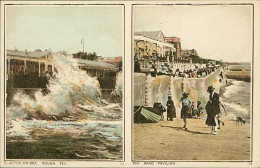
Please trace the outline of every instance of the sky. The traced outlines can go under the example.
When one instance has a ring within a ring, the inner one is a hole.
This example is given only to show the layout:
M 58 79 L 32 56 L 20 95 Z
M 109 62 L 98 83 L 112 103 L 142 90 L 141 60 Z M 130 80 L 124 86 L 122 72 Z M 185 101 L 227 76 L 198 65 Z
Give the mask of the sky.
M 66 51 L 71 54 L 84 50 L 81 41 L 84 37 L 85 43 L 85 52 L 95 52 L 103 57 L 108 57 L 123 56 L 123 33 L 123 23 L 123 7 L 114 5 L 113 6 L 103 5 L 65 6 L 59 5 L 44 6 L 36 5 L 19 6 L 6 6 L 6 49 L 12 49 L 33 51 L 37 49 L 43 50 L 50 49 L 54 52 L 62 51 Z
M 217 60 L 221 60 L 231 62 L 251 62 L 252 58 L 252 7 L 248 5 L 240 6 L 236 5 L 165 5 L 147 5 L 143 6 L 134 6 L 133 10 L 134 12 L 133 16 L 134 24 L 134 31 L 157 31 L 162 30 L 165 36 L 176 36 L 181 38 L 181 44 L 183 49 L 196 49 L 199 55 L 204 58 L 209 58 Z

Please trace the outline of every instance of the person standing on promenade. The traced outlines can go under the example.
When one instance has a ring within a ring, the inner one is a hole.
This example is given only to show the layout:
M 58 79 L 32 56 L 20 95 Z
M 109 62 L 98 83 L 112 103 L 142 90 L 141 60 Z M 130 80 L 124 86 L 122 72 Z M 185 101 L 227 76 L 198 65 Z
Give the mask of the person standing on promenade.
M 176 112 L 175 108 L 174 103 L 171 96 L 168 96 L 168 100 L 166 105 L 167 107 L 167 120 L 172 121 L 173 121 L 173 118 L 176 118 Z
M 213 135 L 217 135 L 217 128 L 219 127 L 218 123 L 218 117 L 220 113 L 220 107 L 219 94 L 215 93 L 214 90 L 214 89 L 216 89 L 211 86 L 209 86 L 207 90 L 207 91 L 209 94 L 209 100 L 205 108 L 207 112 L 207 116 L 206 123 L 208 126 L 211 126 L 212 133 Z
M 191 109 L 191 105 L 192 103 L 190 99 L 188 97 L 189 94 L 185 92 L 182 94 L 183 96 L 180 101 L 182 103 L 181 116 L 182 120 L 183 118 L 184 124 L 183 128 L 186 130 L 187 130 L 186 125 L 187 127 L 187 119 L 185 118 L 188 118 L 188 114 Z

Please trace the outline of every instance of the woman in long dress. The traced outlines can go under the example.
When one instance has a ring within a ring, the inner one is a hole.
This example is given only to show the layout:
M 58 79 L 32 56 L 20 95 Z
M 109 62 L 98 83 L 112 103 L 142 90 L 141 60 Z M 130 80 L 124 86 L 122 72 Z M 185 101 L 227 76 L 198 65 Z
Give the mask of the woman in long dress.
M 217 129 L 219 125 L 218 124 L 218 116 L 220 113 L 220 107 L 219 94 L 215 93 L 214 90 L 215 88 L 211 87 L 213 86 L 209 86 L 207 92 L 208 90 L 210 97 L 209 95 L 209 100 L 206 105 L 205 110 L 206 108 L 207 115 L 206 124 L 209 126 L 211 126 L 212 133 L 213 135 L 217 135 Z
M 168 100 L 166 105 L 167 107 L 167 120 L 173 121 L 173 118 L 176 118 L 176 112 L 173 100 L 172 99 L 170 95 L 168 98 Z
M 181 116 L 182 120 L 183 118 L 184 124 L 183 128 L 186 130 L 187 128 L 186 129 L 187 123 L 187 119 L 185 118 L 188 118 L 188 113 L 189 113 L 191 109 L 191 105 L 192 103 L 190 99 L 188 97 L 189 94 L 185 92 L 182 94 L 183 96 L 180 101 L 182 103 Z

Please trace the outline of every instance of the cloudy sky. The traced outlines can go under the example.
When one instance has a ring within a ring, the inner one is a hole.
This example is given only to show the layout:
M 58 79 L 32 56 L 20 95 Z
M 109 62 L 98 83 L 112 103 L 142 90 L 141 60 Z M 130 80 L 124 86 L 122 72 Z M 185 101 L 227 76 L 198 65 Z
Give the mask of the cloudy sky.
M 208 58 L 212 58 L 218 60 L 244 62 L 250 62 L 252 58 L 252 7 L 246 5 L 242 6 L 234 5 L 233 6 L 227 5 L 223 6 L 219 5 L 202 6 L 196 5 L 147 5 L 145 6 L 134 6 L 134 31 L 159 31 L 162 26 L 162 30 L 165 36 L 176 36 L 181 38 L 182 48 L 187 49 L 196 49 L 201 57 Z
M 95 52 L 99 55 L 106 57 L 122 56 L 123 48 L 123 6 L 107 6 L 109 5 L 89 6 L 43 6 L 36 5 L 32 6 L 6 6 L 6 39 L 7 49 L 13 49 L 33 51 L 37 49 L 45 50 L 46 49 L 50 49 L 53 51 L 60 51 L 64 50 L 71 54 L 82 50 L 81 38 L 85 38 L 85 51 L 90 52 Z

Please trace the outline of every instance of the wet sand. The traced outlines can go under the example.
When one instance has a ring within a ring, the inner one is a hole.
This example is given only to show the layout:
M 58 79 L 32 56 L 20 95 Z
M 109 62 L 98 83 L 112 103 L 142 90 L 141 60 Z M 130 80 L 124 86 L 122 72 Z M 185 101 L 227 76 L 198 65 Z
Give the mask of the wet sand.
M 182 129 L 183 123 L 182 119 L 174 119 L 174 121 L 161 121 L 157 123 L 141 124 L 134 124 L 134 160 L 208 160 L 250 160 L 250 126 L 249 122 L 244 125 L 236 125 L 235 121 L 227 120 L 223 120 L 226 126 L 222 126 L 220 130 L 218 130 L 218 135 L 212 135 L 209 127 L 205 123 L 205 119 L 188 119 L 187 131 Z

